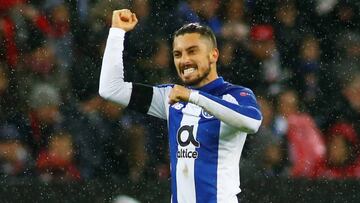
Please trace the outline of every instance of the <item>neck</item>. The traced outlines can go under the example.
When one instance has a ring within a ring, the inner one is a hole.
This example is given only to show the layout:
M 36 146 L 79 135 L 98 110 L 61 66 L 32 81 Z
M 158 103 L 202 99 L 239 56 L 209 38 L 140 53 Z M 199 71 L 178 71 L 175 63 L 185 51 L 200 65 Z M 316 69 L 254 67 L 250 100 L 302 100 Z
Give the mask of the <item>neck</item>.
M 198 83 L 194 85 L 191 86 L 195 88 L 200 88 L 210 83 L 218 78 L 218 75 L 216 71 L 216 67 L 212 67 L 208 75 L 202 80 Z
M 195 88 L 200 88 L 210 83 L 218 78 L 219 77 L 217 77 L 213 79 L 207 78 L 203 80 L 198 84 L 191 86 Z

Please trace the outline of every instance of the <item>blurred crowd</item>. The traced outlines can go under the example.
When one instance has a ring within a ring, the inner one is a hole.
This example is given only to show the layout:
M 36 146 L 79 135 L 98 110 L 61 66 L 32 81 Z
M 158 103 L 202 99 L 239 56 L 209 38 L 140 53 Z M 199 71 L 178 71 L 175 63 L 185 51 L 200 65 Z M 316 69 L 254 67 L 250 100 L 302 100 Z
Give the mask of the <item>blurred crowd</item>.
M 139 22 L 135 29 L 126 35 L 124 59 L 126 80 L 155 85 L 166 83 L 179 83 L 172 60 L 171 47 L 173 32 L 185 23 L 198 22 L 208 25 L 216 34 L 221 57 L 218 63 L 218 72 L 228 82 L 252 88 L 257 96 L 264 118 L 258 134 L 248 135 L 241 162 L 241 178 L 284 177 L 322 179 L 360 178 L 360 15 L 360 4 L 355 0 L 314 0 L 310 1 L 292 0 L 130 0 L 77 0 L 0 0 L 0 177 L 36 177 L 44 181 L 82 181 L 96 178 L 129 177 L 134 183 L 148 177 L 166 181 L 169 176 L 168 149 L 166 122 L 122 108 L 114 103 L 101 99 L 98 94 L 98 83 L 103 53 L 114 9 L 129 8 L 137 14 Z

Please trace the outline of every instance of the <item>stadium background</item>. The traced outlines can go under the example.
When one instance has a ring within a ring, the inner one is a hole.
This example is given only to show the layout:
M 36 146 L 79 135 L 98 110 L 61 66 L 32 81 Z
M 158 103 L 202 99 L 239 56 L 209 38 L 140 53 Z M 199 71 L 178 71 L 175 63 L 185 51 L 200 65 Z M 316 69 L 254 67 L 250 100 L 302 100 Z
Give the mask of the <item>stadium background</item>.
M 216 34 L 221 55 L 218 65 L 219 73 L 227 80 L 233 83 L 251 87 L 255 92 L 264 115 L 263 124 L 257 134 L 249 136 L 241 159 L 241 181 L 245 202 L 356 202 L 359 198 L 360 159 L 359 154 L 360 114 L 360 47 L 359 2 L 355 0 L 268 1 L 262 0 L 169 0 L 157 1 L 135 0 L 131 1 L 61 0 L 0 0 L 0 192 L 1 202 L 112 202 L 117 195 L 126 194 L 145 202 L 168 202 L 170 193 L 166 122 L 155 119 L 122 109 L 116 104 L 100 99 L 97 92 L 102 55 L 111 21 L 112 9 L 130 8 L 138 15 L 139 23 L 135 30 L 128 34 L 125 43 L 125 72 L 127 80 L 150 84 L 179 83 L 172 62 L 171 47 L 172 33 L 183 24 L 189 22 L 199 22 L 209 25 Z

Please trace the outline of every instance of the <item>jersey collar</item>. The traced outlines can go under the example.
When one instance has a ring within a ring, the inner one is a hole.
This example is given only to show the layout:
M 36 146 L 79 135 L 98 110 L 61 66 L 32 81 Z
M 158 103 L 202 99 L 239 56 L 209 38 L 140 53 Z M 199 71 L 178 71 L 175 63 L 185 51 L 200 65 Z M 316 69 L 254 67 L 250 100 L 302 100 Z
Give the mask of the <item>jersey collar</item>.
M 197 90 L 205 92 L 210 92 L 220 86 L 226 82 L 224 81 L 223 77 L 218 77 L 218 78 L 211 82 L 207 84 L 206 85 L 199 88 L 191 88 L 190 86 L 190 90 L 191 89 Z

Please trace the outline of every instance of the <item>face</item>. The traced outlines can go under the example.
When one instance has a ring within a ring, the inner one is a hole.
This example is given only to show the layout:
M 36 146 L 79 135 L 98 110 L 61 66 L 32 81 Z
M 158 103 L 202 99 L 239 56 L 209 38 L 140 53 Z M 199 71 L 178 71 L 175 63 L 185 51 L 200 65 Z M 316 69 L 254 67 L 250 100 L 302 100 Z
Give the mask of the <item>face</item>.
M 61 4 L 54 8 L 53 12 L 52 13 L 53 18 L 56 23 L 67 23 L 69 19 L 69 11 L 67 7 L 65 5 Z
M 345 96 L 353 108 L 358 112 L 360 112 L 360 75 L 357 75 L 353 81 L 343 90 L 343 92 Z
M 61 136 L 56 135 L 54 136 L 52 136 L 52 137 L 49 144 L 49 154 L 53 157 L 61 158 L 63 160 L 68 162 L 72 160 L 73 156 L 73 145 L 70 135 L 59 135 Z
M 308 39 L 304 40 L 302 45 L 300 55 L 301 53 L 301 58 L 307 61 L 316 61 L 319 59 L 320 55 L 320 51 L 319 44 L 316 40 L 315 38 L 310 38 L 312 39 Z
M 298 101 L 297 96 L 294 92 L 290 91 L 289 91 L 287 92 L 286 92 L 281 95 L 280 94 L 279 103 L 279 111 L 283 116 L 287 117 L 292 114 L 296 113 L 298 109 Z
M 214 80 L 218 77 L 216 70 L 216 64 L 218 57 L 218 50 L 212 47 L 210 40 L 203 37 L 197 33 L 189 33 L 191 34 L 186 34 L 175 37 L 173 44 L 173 51 L 174 63 L 176 67 L 179 76 L 185 85 L 197 87 L 201 87 Z
M 53 49 L 49 46 L 45 45 L 43 46 L 38 48 L 32 52 L 28 59 L 27 63 L 30 69 L 35 72 L 38 73 L 43 74 L 45 75 L 50 73 L 53 69 L 56 62 L 55 53 Z
M 7 76 L 5 73 L 5 72 L 2 68 L 1 66 L 0 69 L 0 94 L 1 96 L 3 92 L 4 93 L 8 87 L 8 83 L 9 83 Z
M 259 98 L 258 101 L 258 103 L 260 107 L 261 111 L 263 114 L 263 118 L 262 125 L 268 127 L 270 126 L 273 119 L 273 108 L 268 100 L 261 98 Z
M 272 40 L 269 40 L 265 41 L 252 41 L 250 45 L 250 48 L 254 55 L 261 60 L 264 60 L 269 58 L 272 56 L 276 49 L 275 42 Z
M 233 20 L 235 21 L 237 19 L 242 19 L 244 14 L 244 6 L 242 1 L 235 0 L 231 0 L 228 5 L 227 10 L 227 14 L 228 18 Z
M 135 14 L 136 13 L 138 19 L 142 19 L 148 16 L 150 11 L 150 7 L 149 2 L 148 0 L 137 0 L 133 1 L 133 6 L 132 4 L 133 8 Z
M 266 163 L 273 166 L 281 162 L 282 156 L 282 154 L 280 146 L 276 144 L 272 144 L 268 146 L 267 146 L 265 150 L 265 156 L 264 158 Z
M 164 42 L 159 42 L 159 46 L 157 51 L 154 56 L 153 59 L 156 65 L 157 65 L 156 68 L 168 68 L 169 62 L 170 61 L 169 48 L 168 44 Z
M 330 165 L 339 166 L 343 164 L 347 161 L 349 152 L 349 148 L 347 147 L 346 142 L 341 136 L 335 136 L 329 141 L 328 145 L 328 160 Z
M 293 26 L 296 20 L 298 13 L 296 12 L 298 12 L 297 8 L 293 5 L 284 5 L 277 10 L 276 15 L 277 19 L 281 22 L 288 26 Z
M 51 124 L 56 123 L 59 119 L 60 116 L 59 107 L 57 106 L 50 105 L 52 106 L 48 106 L 40 107 L 35 110 L 38 118 L 42 123 Z
M 102 104 L 102 108 L 101 110 L 104 116 L 108 118 L 108 119 L 115 120 L 119 119 L 123 111 L 122 110 L 121 106 L 120 106 L 117 104 L 110 101 L 104 101 Z

